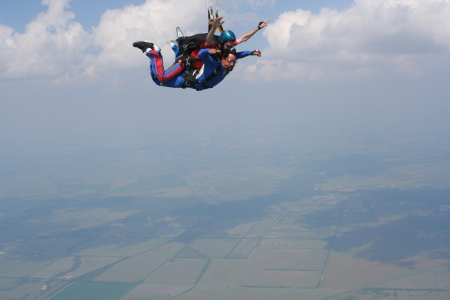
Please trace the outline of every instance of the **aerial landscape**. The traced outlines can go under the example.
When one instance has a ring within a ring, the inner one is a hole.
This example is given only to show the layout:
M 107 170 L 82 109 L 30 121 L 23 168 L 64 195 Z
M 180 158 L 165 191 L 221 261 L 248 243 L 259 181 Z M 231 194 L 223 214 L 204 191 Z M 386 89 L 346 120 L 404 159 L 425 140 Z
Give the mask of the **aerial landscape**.
M 203 137 L 176 143 L 185 143 L 184 149 L 196 149 L 182 157 L 175 151 L 154 151 L 155 145 L 144 147 L 116 147 L 103 153 L 84 151 L 48 156 L 37 165 L 2 162 L 0 187 L 1 205 L 0 289 L 4 299 L 238 299 L 424 299 L 446 299 L 450 294 L 450 184 L 449 177 L 450 147 L 432 138 L 370 142 L 355 148 L 365 137 L 347 135 L 342 144 L 310 137 L 302 146 L 295 143 L 279 144 L 286 136 L 265 140 L 255 136 L 243 141 L 238 134 L 229 134 L 229 142 L 225 145 Z
M 23 0 L 0 2 L 0 300 L 450 300 L 450 38 L 450 0 L 248 0 Z

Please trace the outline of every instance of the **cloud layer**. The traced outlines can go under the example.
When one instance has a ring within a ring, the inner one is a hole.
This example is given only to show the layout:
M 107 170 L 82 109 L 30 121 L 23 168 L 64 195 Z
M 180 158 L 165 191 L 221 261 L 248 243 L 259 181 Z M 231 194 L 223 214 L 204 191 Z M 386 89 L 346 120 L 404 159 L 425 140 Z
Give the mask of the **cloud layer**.
M 191 28 L 198 31 L 201 23 L 206 27 L 205 22 L 200 22 L 195 12 L 205 11 L 198 1 L 186 6 L 180 6 L 178 0 L 149 0 L 139 6 L 128 5 L 122 9 L 108 10 L 102 15 L 98 26 L 87 32 L 80 23 L 74 21 L 74 14 L 68 10 L 70 0 L 43 0 L 42 4 L 48 6 L 47 11 L 40 14 L 26 26 L 26 31 L 22 34 L 18 33 L 8 26 L 0 25 L 0 78 L 7 79 L 17 79 L 37 76 L 42 77 L 48 77 L 58 81 L 82 76 L 87 77 L 104 74 L 114 70 L 132 68 L 143 62 L 131 46 L 134 41 L 144 39 L 150 39 L 157 43 L 165 43 L 169 39 L 175 38 L 175 27 L 180 26 L 186 29 Z
M 310 79 L 329 76 L 359 76 L 379 72 L 394 72 L 409 76 L 417 76 L 448 63 L 450 51 L 450 0 L 356 0 L 349 9 L 341 12 L 324 8 L 318 15 L 299 9 L 281 14 L 273 24 L 263 33 L 270 45 L 265 54 L 270 58 L 258 62 L 258 67 L 249 68 L 248 71 L 264 73 L 268 79 L 277 71 L 284 79 L 303 78 Z
M 448 64 L 450 51 L 450 0 L 355 0 L 354 5 L 341 12 L 324 8 L 318 15 L 301 9 L 284 12 L 265 28 L 263 34 L 270 46 L 263 51 L 263 58 L 248 63 L 242 75 L 261 74 L 267 80 L 313 80 L 318 78 L 367 76 L 374 73 L 397 73 L 403 76 L 420 76 Z M 54 81 L 69 81 L 75 78 L 93 78 L 116 71 L 142 67 L 142 59 L 130 45 L 134 40 L 149 39 L 163 46 L 167 40 L 175 38 L 175 26 L 181 26 L 188 34 L 204 30 L 204 2 L 196 1 L 180 7 L 180 0 L 148 0 L 140 6 L 127 6 L 122 9 L 105 11 L 96 27 L 87 32 L 81 24 L 74 21 L 74 15 L 69 9 L 69 0 L 43 0 L 42 4 L 48 6 L 47 11 L 40 14 L 28 24 L 24 33 L 18 33 L 6 25 L 0 25 L 0 79 L 19 79 L 33 77 L 46 77 Z M 250 1 L 251 6 L 274 6 L 273 0 Z
M 19 78 L 41 76 L 57 77 L 64 70 L 75 64 L 79 64 L 83 57 L 82 51 L 91 43 L 91 38 L 89 34 L 85 32 L 79 23 L 73 22 L 74 16 L 72 12 L 66 10 L 68 4 L 68 0 L 43 0 L 42 4 L 49 6 L 47 12 L 40 14 L 26 26 L 26 31 L 22 34 L 16 33 L 13 29 L 3 25 L 0 25 L 0 67 L 0 74 L 1 78 Z

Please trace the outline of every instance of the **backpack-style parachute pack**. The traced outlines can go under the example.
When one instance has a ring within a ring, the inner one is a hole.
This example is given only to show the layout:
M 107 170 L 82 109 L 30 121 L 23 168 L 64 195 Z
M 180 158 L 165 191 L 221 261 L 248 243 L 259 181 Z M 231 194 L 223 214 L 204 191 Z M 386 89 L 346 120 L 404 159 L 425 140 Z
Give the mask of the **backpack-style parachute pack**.
M 189 55 L 193 52 L 191 51 L 197 50 L 199 49 L 201 44 L 205 42 L 206 40 L 207 33 L 200 33 L 202 34 L 198 34 L 191 36 L 184 37 L 180 37 L 176 40 L 181 51 L 183 55 Z M 218 44 L 219 42 L 219 36 L 215 35 L 213 39 L 214 43 Z
M 205 42 L 206 40 L 207 33 L 197 34 L 192 36 L 180 37 L 176 40 L 181 53 L 181 58 L 183 61 L 187 70 L 191 69 L 191 63 L 201 60 L 200 59 L 192 57 L 191 54 L 194 51 L 199 49 L 201 44 Z M 215 35 L 213 38 L 214 43 L 219 44 L 219 36 Z
M 200 49 L 200 45 L 206 41 L 207 33 L 203 33 L 185 37 L 178 26 L 176 30 L 178 36 L 177 40 L 178 46 L 181 52 L 181 58 L 185 64 L 186 69 L 189 70 L 191 69 L 191 63 L 200 60 L 191 56 L 191 53 L 195 50 Z M 216 9 L 215 15 L 213 9 L 212 0 L 207 0 L 208 20 L 208 32 L 211 30 L 214 18 L 220 17 L 219 16 L 218 12 L 220 4 L 220 0 L 217 0 Z M 213 38 L 214 43 L 217 45 L 219 44 L 219 36 L 215 35 Z M 221 34 L 223 31 L 223 27 L 221 25 L 218 29 Z

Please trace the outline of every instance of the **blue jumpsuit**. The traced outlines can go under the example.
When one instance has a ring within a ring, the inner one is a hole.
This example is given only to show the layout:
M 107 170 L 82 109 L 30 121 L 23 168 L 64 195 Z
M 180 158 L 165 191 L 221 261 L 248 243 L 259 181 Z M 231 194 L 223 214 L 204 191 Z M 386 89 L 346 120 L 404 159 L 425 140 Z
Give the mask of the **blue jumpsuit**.
M 145 53 L 150 59 L 150 72 L 153 80 L 157 85 L 175 88 L 181 88 L 184 86 L 185 82 L 184 78 L 179 75 L 183 72 L 185 72 L 183 63 L 174 63 L 168 70 L 164 70 L 163 58 L 160 52 L 152 50 Z M 203 66 L 199 73 L 202 74 L 196 78 L 200 81 L 204 81 L 206 79 L 220 66 L 216 75 L 211 78 L 204 84 L 208 87 L 205 87 L 201 84 L 190 87 L 198 90 L 202 90 L 206 88 L 211 88 L 218 84 L 228 75 L 229 71 L 225 70 L 220 62 L 219 62 L 207 52 L 210 49 L 203 49 L 199 51 L 199 58 L 203 61 Z M 252 51 L 243 51 L 237 53 L 236 58 L 240 59 L 250 55 L 254 52 Z

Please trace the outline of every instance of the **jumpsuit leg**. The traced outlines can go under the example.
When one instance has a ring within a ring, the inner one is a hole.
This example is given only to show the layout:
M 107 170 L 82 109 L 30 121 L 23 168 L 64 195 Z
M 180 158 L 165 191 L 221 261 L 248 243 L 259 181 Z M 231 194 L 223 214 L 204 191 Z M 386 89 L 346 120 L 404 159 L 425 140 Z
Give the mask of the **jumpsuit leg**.
M 164 70 L 164 66 L 163 59 L 161 53 L 154 50 L 149 50 L 146 54 L 150 59 L 151 63 L 150 64 L 150 70 L 152 77 L 156 84 L 160 85 L 164 85 L 163 83 L 171 80 L 180 75 L 184 68 L 184 64 L 180 63 L 176 63 L 171 66 L 168 70 Z
M 175 55 L 175 61 L 179 60 L 178 59 L 182 54 L 179 48 L 178 44 L 174 44 L 173 46 L 172 44 L 172 50 L 174 51 Z

